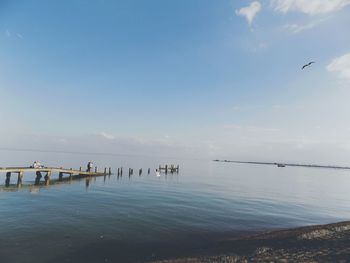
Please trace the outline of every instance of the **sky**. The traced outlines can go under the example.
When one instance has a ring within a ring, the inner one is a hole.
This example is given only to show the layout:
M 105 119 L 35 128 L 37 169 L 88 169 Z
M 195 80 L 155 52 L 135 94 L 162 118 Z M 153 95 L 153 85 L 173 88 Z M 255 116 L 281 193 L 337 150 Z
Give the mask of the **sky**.
M 195 158 L 216 158 L 265 161 L 281 161 L 350 164 L 350 43 L 350 0 L 263 0 L 259 1 L 233 0 L 143 0 L 113 1 L 108 0 L 16 1 L 0 0 L 0 149 L 31 149 L 61 151 L 110 153 Z M 302 70 L 301 66 L 311 61 L 317 62 Z

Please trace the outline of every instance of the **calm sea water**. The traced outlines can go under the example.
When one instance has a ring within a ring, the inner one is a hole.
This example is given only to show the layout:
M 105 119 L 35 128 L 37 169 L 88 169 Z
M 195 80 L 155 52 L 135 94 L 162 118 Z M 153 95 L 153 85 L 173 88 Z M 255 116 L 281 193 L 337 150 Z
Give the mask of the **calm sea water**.
M 350 171 L 304 168 L 297 168 L 221 163 L 200 160 L 174 160 L 134 157 L 83 156 L 56 154 L 47 155 L 43 153 L 40 160 L 47 160 L 46 165 L 51 166 L 78 167 L 93 159 L 100 167 L 111 166 L 114 171 L 120 166 L 124 166 L 124 174 L 121 178 L 116 175 L 94 178 L 88 182 L 84 179 L 77 181 L 36 188 L 24 188 L 18 191 L 0 191 L 0 262 L 122 262 L 145 261 L 202 252 L 219 240 L 243 233 L 347 220 L 350 218 Z M 159 164 L 174 163 L 181 165 L 179 174 L 155 176 L 154 170 Z M 136 171 L 140 168 L 153 168 L 150 175 L 143 173 L 140 177 Z M 134 168 L 134 175 L 130 177 L 125 173 L 129 167 Z M 33 177 L 25 175 L 24 182 L 29 184 Z M 1 185 L 5 180 L 5 175 L 0 174 Z M 18 153 L 11 153 L 15 156 L 19 160 Z

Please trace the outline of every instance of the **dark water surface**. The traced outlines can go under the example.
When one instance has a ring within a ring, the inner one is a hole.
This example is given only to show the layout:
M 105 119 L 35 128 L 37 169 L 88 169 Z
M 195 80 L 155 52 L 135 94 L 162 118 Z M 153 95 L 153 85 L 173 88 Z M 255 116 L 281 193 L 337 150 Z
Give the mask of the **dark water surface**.
M 134 157 L 84 156 L 64 156 L 58 153 L 49 158 L 42 156 L 48 166 L 78 167 L 93 159 L 100 167 L 111 166 L 114 171 L 120 166 L 124 166 L 124 175 L 120 177 L 115 176 L 94 178 L 88 182 L 84 179 L 77 181 L 36 188 L 24 188 L 18 191 L 0 191 L 0 262 L 123 262 L 144 261 L 204 252 L 218 241 L 241 233 L 340 221 L 350 219 L 350 171 L 304 168 L 280 168 L 269 166 L 217 163 L 209 161 L 187 160 L 174 160 Z M 160 164 L 168 163 L 180 164 L 180 174 L 155 176 L 154 169 Z M 134 175 L 129 178 L 126 172 L 129 167 L 135 168 Z M 25 175 L 24 182 L 29 183 L 33 178 Z M 5 182 L 5 174 L 0 174 L 1 184 Z M 148 167 L 153 169 L 149 176 L 145 172 Z M 137 172 L 140 167 L 144 172 L 140 177 Z M 4 163 L 0 166 L 10 166 Z

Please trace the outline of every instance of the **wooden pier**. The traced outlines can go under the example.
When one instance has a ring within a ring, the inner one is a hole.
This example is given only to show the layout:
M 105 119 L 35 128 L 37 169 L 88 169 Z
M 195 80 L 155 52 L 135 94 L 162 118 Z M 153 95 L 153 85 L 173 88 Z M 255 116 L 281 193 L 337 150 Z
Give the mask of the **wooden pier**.
M 170 165 L 166 164 L 168 165 L 164 165 L 163 168 L 160 164 L 159 167 L 159 172 L 160 172 L 164 171 L 167 175 L 168 172 L 173 173 L 179 173 L 179 165 L 176 166 L 172 164 Z
M 111 168 L 104 168 L 103 171 L 98 171 L 97 167 L 96 167 L 90 171 L 84 171 L 81 166 L 79 169 L 71 169 L 52 167 L 43 167 L 39 168 L 27 167 L 9 167 L 1 168 L 0 166 L 0 173 L 5 173 L 5 183 L 3 186 L 0 182 L 0 192 L 3 190 L 15 190 L 23 187 L 40 186 L 47 186 L 64 182 L 82 179 L 82 178 L 86 178 L 88 184 L 91 177 L 107 176 L 111 176 L 112 172 Z M 159 173 L 172 174 L 179 174 L 179 165 L 176 166 L 172 164 L 170 165 L 159 165 Z M 151 167 L 144 170 L 141 168 L 135 171 L 140 176 L 144 173 L 150 176 L 151 172 Z M 116 175 L 119 180 L 123 175 L 123 167 L 116 168 Z M 127 174 L 129 178 L 134 175 L 134 168 L 127 168 L 125 173 Z M 25 175 L 31 178 L 24 183 L 23 184 Z
M 61 181 L 64 179 L 67 179 L 67 174 L 69 179 L 73 179 L 73 176 L 78 176 L 79 178 L 83 177 L 98 176 L 112 175 L 111 168 L 105 168 L 103 172 L 98 172 L 96 166 L 94 171 L 83 171 L 80 166 L 79 170 L 61 168 L 49 167 L 37 168 L 25 167 L 9 167 L 5 168 L 0 168 L 0 172 L 6 173 L 5 186 L 9 186 L 11 183 L 11 177 L 13 173 L 17 175 L 16 181 L 17 187 L 21 187 L 23 179 L 25 173 L 35 173 L 36 176 L 35 181 L 35 185 L 39 185 L 43 176 L 44 178 L 44 184 L 49 186 L 51 177 L 53 173 L 58 173 L 58 180 Z

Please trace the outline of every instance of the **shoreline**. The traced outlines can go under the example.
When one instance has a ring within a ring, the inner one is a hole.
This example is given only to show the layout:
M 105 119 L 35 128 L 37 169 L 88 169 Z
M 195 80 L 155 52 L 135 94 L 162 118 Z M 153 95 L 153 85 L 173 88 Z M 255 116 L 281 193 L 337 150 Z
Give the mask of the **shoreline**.
M 265 232 L 258 234 L 242 236 L 235 238 L 226 239 L 218 243 L 216 246 L 198 254 L 181 258 L 152 261 L 158 263 L 175 263 L 186 262 L 190 263 L 205 262 L 286 262 L 347 262 L 350 258 L 350 220 L 341 222 L 322 225 L 316 225 L 280 230 Z

